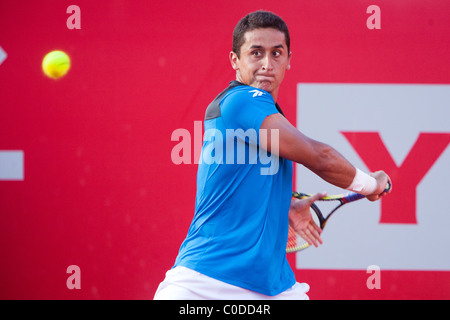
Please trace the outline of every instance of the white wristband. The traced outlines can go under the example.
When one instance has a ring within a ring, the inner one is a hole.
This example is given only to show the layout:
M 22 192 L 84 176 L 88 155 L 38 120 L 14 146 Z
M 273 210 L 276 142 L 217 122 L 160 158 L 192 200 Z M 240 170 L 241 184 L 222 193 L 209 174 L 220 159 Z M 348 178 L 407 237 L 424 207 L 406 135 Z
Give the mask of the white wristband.
M 359 193 L 365 195 L 371 195 L 376 190 L 377 186 L 377 182 L 375 178 L 367 174 L 360 170 L 361 169 L 356 168 L 356 173 L 352 183 L 351 184 L 347 189 L 348 190 Z

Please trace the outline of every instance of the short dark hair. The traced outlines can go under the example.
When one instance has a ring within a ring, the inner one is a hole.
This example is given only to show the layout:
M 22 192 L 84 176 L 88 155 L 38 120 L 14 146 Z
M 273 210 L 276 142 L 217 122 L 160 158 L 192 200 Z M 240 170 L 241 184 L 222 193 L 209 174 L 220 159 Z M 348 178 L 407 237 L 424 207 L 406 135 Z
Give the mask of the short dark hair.
M 251 31 L 255 29 L 262 28 L 273 28 L 282 32 L 285 34 L 285 39 L 288 51 L 290 53 L 290 38 L 288 28 L 286 24 L 282 18 L 271 12 L 260 10 L 248 14 L 239 21 L 235 28 L 233 32 L 233 43 L 232 48 L 233 52 L 237 54 L 238 57 L 240 57 L 240 50 L 245 41 L 244 36 L 247 31 Z

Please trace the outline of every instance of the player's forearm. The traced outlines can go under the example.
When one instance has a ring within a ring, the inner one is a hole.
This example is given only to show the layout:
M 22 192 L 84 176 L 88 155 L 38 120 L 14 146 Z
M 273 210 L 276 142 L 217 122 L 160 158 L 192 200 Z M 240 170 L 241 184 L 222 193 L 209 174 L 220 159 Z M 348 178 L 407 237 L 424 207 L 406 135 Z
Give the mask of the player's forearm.
M 377 193 L 381 193 L 384 189 L 387 182 L 383 180 L 381 184 L 372 176 L 354 167 L 349 161 L 333 148 L 323 143 L 311 140 L 313 145 L 310 160 L 308 161 L 303 160 L 304 165 L 323 179 L 328 182 L 339 187 L 366 195 L 372 195 L 379 187 L 384 188 Z
M 274 141 L 271 140 L 272 135 L 268 134 L 264 136 L 260 136 L 262 145 L 267 147 L 268 150 L 277 154 L 281 157 L 295 162 L 305 166 L 326 181 L 341 188 L 346 188 L 350 186 L 355 176 L 356 171 L 355 167 L 338 152 L 330 146 L 321 142 L 311 139 L 302 133 L 288 122 L 287 119 L 279 114 L 274 114 L 266 118 L 262 124 L 261 129 L 270 130 L 277 130 L 279 134 L 277 135 L 278 139 Z
M 314 141 L 310 157 L 306 160 L 302 159 L 303 163 L 302 164 L 324 180 L 334 185 L 344 189 L 350 186 L 355 176 L 356 168 L 344 157 L 340 153 L 330 146 L 327 145 L 320 142 Z

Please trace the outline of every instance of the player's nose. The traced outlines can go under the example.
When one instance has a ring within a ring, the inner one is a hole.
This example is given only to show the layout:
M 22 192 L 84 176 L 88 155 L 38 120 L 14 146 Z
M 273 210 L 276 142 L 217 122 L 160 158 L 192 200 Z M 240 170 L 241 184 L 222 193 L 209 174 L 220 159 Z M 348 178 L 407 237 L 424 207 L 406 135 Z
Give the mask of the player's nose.
M 266 55 L 262 61 L 262 70 L 266 71 L 270 71 L 273 70 L 273 62 L 270 57 L 270 55 Z

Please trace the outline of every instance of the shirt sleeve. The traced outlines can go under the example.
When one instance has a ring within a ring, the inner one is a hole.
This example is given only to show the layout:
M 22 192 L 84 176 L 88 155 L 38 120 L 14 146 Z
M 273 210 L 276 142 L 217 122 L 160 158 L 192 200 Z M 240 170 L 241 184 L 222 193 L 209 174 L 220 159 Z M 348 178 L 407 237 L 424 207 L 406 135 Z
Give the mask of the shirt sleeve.
M 235 130 L 240 129 L 246 131 L 249 129 L 253 129 L 258 132 L 265 118 L 270 115 L 278 112 L 272 97 L 268 92 L 250 87 L 245 87 L 245 88 L 231 93 L 225 97 L 221 103 L 221 115 L 223 118 L 224 123 L 227 128 Z

